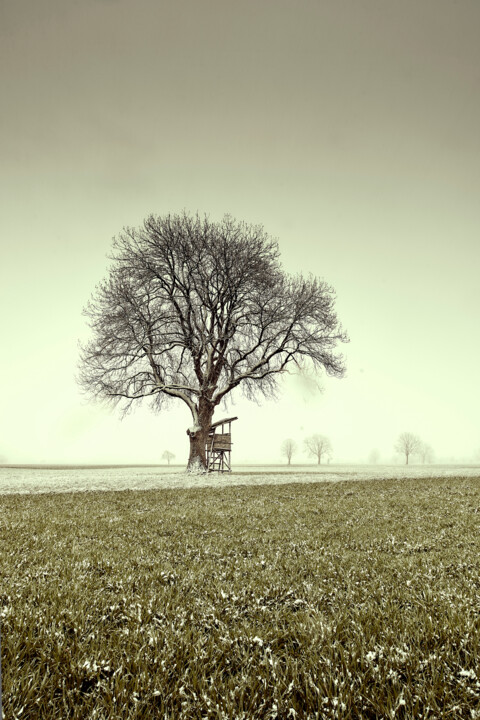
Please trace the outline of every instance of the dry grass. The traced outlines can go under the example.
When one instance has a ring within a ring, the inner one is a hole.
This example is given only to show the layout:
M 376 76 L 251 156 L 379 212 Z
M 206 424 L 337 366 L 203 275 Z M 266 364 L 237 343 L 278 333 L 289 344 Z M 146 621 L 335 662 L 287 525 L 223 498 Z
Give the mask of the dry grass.
M 133 720 L 143 718 L 292 718 L 480 718 L 480 478 L 444 479 L 277 485 L 241 487 L 0 497 L 0 609 L 5 717 L 10 719 L 65 718 Z

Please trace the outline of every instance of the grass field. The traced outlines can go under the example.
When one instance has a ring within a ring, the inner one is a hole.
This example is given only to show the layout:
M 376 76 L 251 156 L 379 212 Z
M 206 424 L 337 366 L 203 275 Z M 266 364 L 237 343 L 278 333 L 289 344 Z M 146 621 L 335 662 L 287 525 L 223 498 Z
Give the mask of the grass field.
M 480 478 L 416 479 L 161 490 L 0 496 L 0 611 L 5 719 L 10 720 L 184 718 L 266 718 L 282 720 L 308 718 L 480 718 Z

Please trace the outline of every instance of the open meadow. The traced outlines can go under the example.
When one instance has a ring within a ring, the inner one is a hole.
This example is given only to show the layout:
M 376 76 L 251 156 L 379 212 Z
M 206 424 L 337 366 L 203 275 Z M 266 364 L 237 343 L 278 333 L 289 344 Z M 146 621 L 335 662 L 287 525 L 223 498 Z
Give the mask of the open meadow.
M 0 495 L 0 611 L 5 719 L 137 720 L 155 718 L 299 720 L 303 718 L 384 719 L 480 718 L 480 476 L 463 476 L 399 478 L 330 482 L 297 482 L 289 475 L 284 483 L 117 491 L 8 493 Z

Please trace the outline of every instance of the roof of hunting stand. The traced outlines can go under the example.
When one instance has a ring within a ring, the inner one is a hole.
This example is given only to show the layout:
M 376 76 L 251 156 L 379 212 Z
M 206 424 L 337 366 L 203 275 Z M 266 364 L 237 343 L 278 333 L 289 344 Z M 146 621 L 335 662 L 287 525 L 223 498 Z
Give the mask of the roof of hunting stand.
M 237 415 L 236 417 L 225 418 L 216 422 L 211 424 L 210 429 L 211 430 L 219 426 L 220 425 L 232 422 L 238 419 Z

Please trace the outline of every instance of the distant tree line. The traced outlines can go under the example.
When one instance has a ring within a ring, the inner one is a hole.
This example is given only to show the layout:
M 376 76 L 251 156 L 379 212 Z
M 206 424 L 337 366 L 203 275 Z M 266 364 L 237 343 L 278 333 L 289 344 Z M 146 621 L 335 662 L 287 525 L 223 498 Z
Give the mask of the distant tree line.
M 419 436 L 411 432 L 404 432 L 399 435 L 394 447 L 396 452 L 405 457 L 405 464 L 409 465 L 409 460 L 411 456 L 418 456 L 423 464 L 433 462 L 433 450 L 429 444 L 421 440 Z
M 331 459 L 333 453 L 332 446 L 330 439 L 324 435 L 318 434 L 314 434 L 304 439 L 304 445 L 303 450 L 308 456 L 317 458 L 317 464 L 321 464 L 323 458 Z M 281 449 L 281 453 L 286 459 L 289 466 L 294 455 L 298 450 L 297 443 L 291 438 L 287 438 L 282 442 Z
M 396 452 L 405 458 L 405 464 L 408 465 L 412 457 L 418 458 L 422 464 L 432 463 L 434 459 L 434 453 L 431 445 L 425 442 L 416 434 L 409 432 L 404 432 L 399 435 L 394 447 Z M 303 451 L 310 457 L 316 458 L 318 465 L 325 459 L 332 460 L 333 452 L 331 441 L 327 436 L 319 434 L 314 434 L 304 439 L 303 446 Z M 291 438 L 286 438 L 281 445 L 281 454 L 286 460 L 288 465 L 290 465 L 294 456 L 298 451 L 298 446 L 295 440 Z M 380 452 L 375 448 L 370 453 L 367 461 L 371 464 L 377 464 L 380 459 Z

